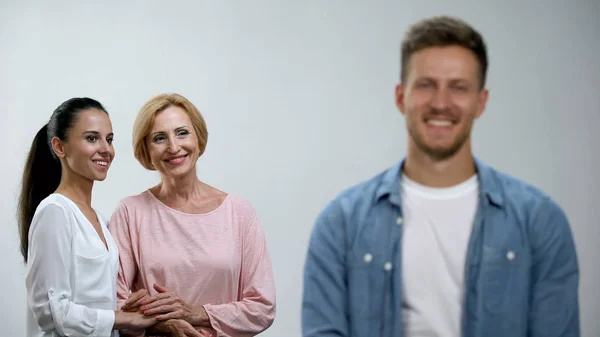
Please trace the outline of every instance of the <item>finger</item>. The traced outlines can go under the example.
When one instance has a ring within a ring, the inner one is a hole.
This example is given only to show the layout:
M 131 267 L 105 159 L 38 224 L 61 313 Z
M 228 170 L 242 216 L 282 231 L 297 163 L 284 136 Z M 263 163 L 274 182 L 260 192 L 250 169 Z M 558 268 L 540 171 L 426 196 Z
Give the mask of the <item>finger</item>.
M 177 319 L 181 318 L 182 314 L 181 316 L 182 312 L 179 310 L 175 311 L 171 311 L 164 314 L 157 315 L 156 317 L 155 317 L 157 321 L 165 321 L 171 319 Z
M 121 309 L 121 311 L 126 312 L 134 312 L 138 311 L 138 308 L 136 307 L 127 307 L 127 309 L 124 305 Z
M 201 334 L 201 333 L 194 329 L 188 329 L 190 330 L 186 330 L 185 336 L 188 337 L 203 337 L 206 335 Z
M 164 293 L 168 292 L 168 290 L 162 286 L 155 283 L 153 286 L 155 290 L 159 292 L 160 293 Z
M 145 297 L 141 297 L 132 303 L 126 304 L 126 308 L 131 309 L 136 309 L 140 307 L 144 302 L 145 300 L 150 298 L 151 297 L 147 294 L 143 296 Z
M 141 310 L 144 311 L 162 306 L 167 305 L 175 305 L 176 301 L 172 298 L 168 298 L 164 299 L 161 299 L 141 306 Z
M 143 311 L 144 315 L 150 316 L 154 315 L 167 314 L 173 312 L 182 312 L 181 307 L 177 305 L 172 304 L 170 305 L 164 305 L 156 308 L 145 310 Z M 177 315 L 177 319 L 182 317 L 181 313 Z
M 175 305 L 164 305 L 159 307 L 151 309 L 145 310 L 143 310 L 144 315 L 150 316 L 153 315 L 164 314 L 168 313 L 175 312 L 179 309 L 179 307 Z
M 158 294 L 151 296 L 149 296 L 141 300 L 141 304 L 144 305 L 160 300 L 166 299 L 172 297 L 172 295 L 168 293 L 161 293 L 163 294 Z
M 138 301 L 148 294 L 148 293 L 145 289 L 141 289 L 143 290 L 140 290 L 131 294 L 125 302 L 124 305 L 124 307 L 131 307 L 132 304 Z
M 123 311 L 133 311 L 138 310 L 142 303 L 143 302 L 139 301 L 128 305 L 124 305 L 122 308 Z
M 121 309 L 124 311 L 131 310 L 135 308 L 140 305 L 140 302 L 139 304 L 137 300 L 136 302 L 130 303 L 125 303 L 122 307 Z
M 190 330 L 188 333 L 186 330 L 185 337 L 204 337 L 204 335 L 200 334 L 198 331 L 194 330 Z
M 131 294 L 130 295 L 127 300 L 126 303 L 127 304 L 135 301 L 143 297 L 148 294 L 148 291 L 145 289 L 141 289 Z

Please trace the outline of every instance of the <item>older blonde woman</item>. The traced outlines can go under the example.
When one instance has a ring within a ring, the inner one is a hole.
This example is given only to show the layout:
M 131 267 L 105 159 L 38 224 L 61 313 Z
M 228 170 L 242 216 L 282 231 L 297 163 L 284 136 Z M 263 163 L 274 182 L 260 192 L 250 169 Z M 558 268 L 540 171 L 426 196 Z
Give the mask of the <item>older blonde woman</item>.
M 162 94 L 151 99 L 142 107 L 135 122 L 133 137 L 135 158 L 148 170 L 157 170 L 160 174 L 160 182 L 142 193 L 122 199 L 110 221 L 110 230 L 119 248 L 121 261 L 118 276 L 118 304 L 123 310 L 136 311 L 155 317 L 160 323 L 147 330 L 146 334 L 177 333 L 182 336 L 251 336 L 264 331 L 273 323 L 275 315 L 275 290 L 271 261 L 260 220 L 250 203 L 241 197 L 223 192 L 199 180 L 196 171 L 196 162 L 205 150 L 208 134 L 204 118 L 192 103 L 179 94 Z

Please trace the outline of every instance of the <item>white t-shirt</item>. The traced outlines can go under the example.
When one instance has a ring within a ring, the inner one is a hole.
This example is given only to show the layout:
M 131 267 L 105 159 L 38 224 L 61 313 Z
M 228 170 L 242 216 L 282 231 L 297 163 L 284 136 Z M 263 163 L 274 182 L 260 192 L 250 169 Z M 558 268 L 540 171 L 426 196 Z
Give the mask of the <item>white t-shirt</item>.
M 403 214 L 404 218 L 402 246 L 403 300 L 403 321 L 406 337 L 458 337 L 461 332 L 461 319 L 464 289 L 464 268 L 466 253 L 478 202 L 478 181 L 476 175 L 461 184 L 447 188 L 434 188 L 420 185 L 404 176 L 401 185 Z
M 36 210 L 29 232 L 29 249 L 26 273 L 26 283 L 28 304 L 27 327 L 27 337 L 80 336 L 93 336 L 118 337 L 118 332 L 113 330 L 116 306 L 116 286 L 118 262 L 118 249 L 107 228 L 107 220 L 97 213 L 108 246 L 108 250 L 92 225 L 73 201 L 59 194 L 52 194 L 42 201 Z

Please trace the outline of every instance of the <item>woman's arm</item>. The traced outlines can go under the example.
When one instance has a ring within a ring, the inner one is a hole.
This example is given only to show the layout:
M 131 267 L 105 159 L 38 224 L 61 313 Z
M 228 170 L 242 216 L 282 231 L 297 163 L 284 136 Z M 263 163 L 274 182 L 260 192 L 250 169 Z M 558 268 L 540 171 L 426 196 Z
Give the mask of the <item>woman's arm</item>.
M 238 301 L 222 304 L 208 304 L 201 306 L 190 306 L 175 293 L 170 292 L 161 285 L 153 285 L 158 293 L 142 302 L 142 311 L 148 315 L 156 315 L 157 320 L 182 319 L 188 322 L 194 326 L 211 328 L 220 336 L 254 336 L 266 330 L 274 322 L 275 312 L 275 289 L 271 264 L 265 237 L 257 217 L 253 217 L 243 228 L 244 233 L 242 241 L 242 261 L 240 277 L 241 292 Z
M 130 296 L 130 290 L 138 270 L 133 251 L 133 243 L 131 239 L 130 230 L 131 230 L 127 208 L 123 203 L 119 203 L 116 209 L 110 219 L 108 228 L 119 250 L 119 269 L 117 279 L 117 307 L 119 310 L 132 311 L 137 311 L 135 307 L 131 308 L 126 303 Z M 140 337 L 145 335 L 144 329 L 134 329 L 125 327 L 120 329 L 123 335 Z M 135 302 L 135 296 L 132 296 Z M 128 303 L 134 305 L 137 303 Z M 142 292 L 137 293 L 142 295 Z
M 121 309 L 129 297 L 131 288 L 136 275 L 138 271 L 133 250 L 134 243 L 130 234 L 131 228 L 127 208 L 123 203 L 119 203 L 116 209 L 110 219 L 108 228 L 119 249 L 119 269 L 117 279 L 117 307 Z
M 153 285 L 158 293 L 143 301 L 141 311 L 147 315 L 156 315 L 157 320 L 182 319 L 197 327 L 211 328 L 220 336 L 251 336 L 261 333 L 271 326 L 275 316 L 275 288 L 271 262 L 265 237 L 258 218 L 254 211 L 240 227 L 241 235 L 242 264 L 240 266 L 240 291 L 237 296 L 238 300 L 223 304 L 207 304 L 200 306 L 191 306 L 177 295 L 160 285 Z
M 38 325 L 45 331 L 54 331 L 61 336 L 109 336 L 114 326 L 116 313 L 112 310 L 93 309 L 70 301 L 72 294 L 70 279 L 72 272 L 71 258 L 73 253 L 71 249 L 72 233 L 72 226 L 66 212 L 59 204 L 47 204 L 35 216 L 32 222 L 29 234 L 29 253 L 26 274 L 26 281 L 28 304 Z
M 275 287 L 271 261 L 265 236 L 258 217 L 254 214 L 243 230 L 245 231 L 242 244 L 243 248 L 241 272 L 241 290 L 239 301 L 223 304 L 207 304 L 203 306 L 207 314 L 207 321 L 212 328 L 217 331 L 219 336 L 251 336 L 261 333 L 271 326 L 274 320 L 276 312 L 275 299 Z M 203 322 L 198 322 L 201 326 Z

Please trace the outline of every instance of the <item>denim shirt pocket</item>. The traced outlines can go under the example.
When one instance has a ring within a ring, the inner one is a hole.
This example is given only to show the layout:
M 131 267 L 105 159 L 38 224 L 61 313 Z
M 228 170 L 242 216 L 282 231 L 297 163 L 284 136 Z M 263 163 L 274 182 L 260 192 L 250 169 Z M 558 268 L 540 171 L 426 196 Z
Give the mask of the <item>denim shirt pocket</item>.
M 512 304 L 516 305 L 527 300 L 527 288 L 531 259 L 529 251 L 522 247 L 506 248 L 493 248 L 484 244 L 482 254 L 482 262 L 480 273 L 481 298 L 485 309 L 492 314 L 499 314 L 511 312 L 515 313 L 515 308 Z
M 348 256 L 348 274 L 349 306 L 351 315 L 358 318 L 367 319 L 381 318 L 383 311 L 383 301 L 385 296 L 386 278 L 390 273 L 385 270 L 386 262 L 382 253 L 354 250 Z

